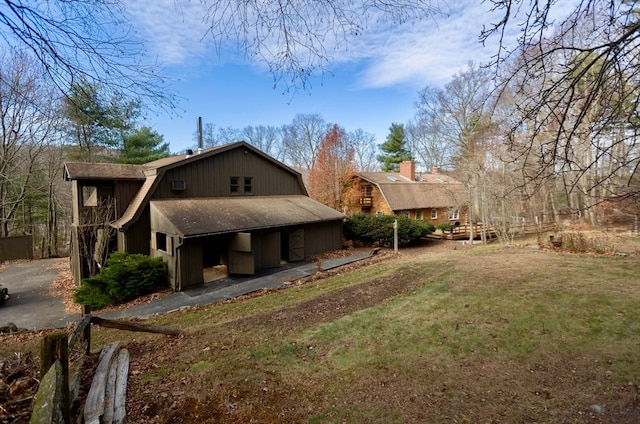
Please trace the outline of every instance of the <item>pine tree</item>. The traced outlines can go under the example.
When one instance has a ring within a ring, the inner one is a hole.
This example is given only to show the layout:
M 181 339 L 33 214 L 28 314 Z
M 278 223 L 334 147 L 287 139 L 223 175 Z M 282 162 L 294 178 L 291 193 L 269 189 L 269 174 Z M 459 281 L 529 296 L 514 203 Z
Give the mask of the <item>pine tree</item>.
M 119 163 L 138 164 L 142 164 L 169 156 L 170 152 L 168 143 L 163 142 L 163 136 L 154 131 L 148 127 L 142 127 L 133 133 L 123 136 L 123 145 L 119 156 L 115 161 Z
M 377 156 L 377 160 L 382 163 L 382 170 L 385 172 L 399 172 L 399 164 L 404 161 L 413 160 L 412 154 L 405 146 L 405 134 L 403 125 L 394 123 L 389 128 L 390 132 L 385 142 L 379 148 L 385 153 Z

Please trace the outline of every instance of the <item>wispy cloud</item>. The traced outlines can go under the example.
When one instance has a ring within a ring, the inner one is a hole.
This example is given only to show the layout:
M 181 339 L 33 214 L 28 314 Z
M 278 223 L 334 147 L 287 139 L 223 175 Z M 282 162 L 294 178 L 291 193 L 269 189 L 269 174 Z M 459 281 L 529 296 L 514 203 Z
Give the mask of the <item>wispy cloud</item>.
M 360 83 L 364 86 L 370 88 L 384 87 L 402 84 L 418 87 L 428 85 L 440 85 L 448 82 L 455 73 L 463 69 L 469 61 L 485 64 L 496 51 L 490 47 L 483 48 L 478 39 L 483 23 L 489 22 L 491 17 L 486 8 L 479 2 L 464 2 L 465 7 L 450 11 L 446 16 L 440 16 L 433 19 L 418 22 L 413 25 L 406 25 L 390 33 L 381 33 L 371 40 L 365 40 L 362 44 L 368 45 L 367 52 L 367 64 L 360 75 Z
M 498 19 L 497 14 L 490 12 L 487 3 L 475 0 L 452 1 L 444 14 L 395 27 L 374 24 L 360 35 L 349 38 L 347 48 L 336 49 L 331 46 L 325 46 L 333 56 L 330 65 L 335 67 L 346 63 L 359 65 L 358 86 L 366 88 L 376 88 L 403 85 L 420 88 L 426 85 L 441 85 L 449 81 L 454 74 L 464 68 L 468 62 L 485 63 L 497 52 L 497 46 L 482 47 L 478 38 L 483 25 L 489 25 Z M 215 58 L 212 39 L 203 38 L 208 28 L 203 19 L 206 12 L 206 3 L 197 1 L 153 0 L 138 0 L 127 3 L 127 8 L 139 29 L 147 40 L 150 53 L 156 55 L 164 65 L 180 65 L 195 61 L 200 62 L 204 56 Z M 238 59 L 242 53 L 227 52 L 226 58 Z M 265 63 L 253 63 L 263 71 L 267 68 Z
M 207 52 L 208 47 L 206 42 L 202 40 L 207 28 L 203 20 L 205 13 L 205 6 L 199 1 L 156 0 L 140 0 L 126 2 L 125 6 L 133 21 L 133 25 L 145 40 L 150 55 L 156 56 L 160 62 L 166 65 L 180 65 L 203 55 Z

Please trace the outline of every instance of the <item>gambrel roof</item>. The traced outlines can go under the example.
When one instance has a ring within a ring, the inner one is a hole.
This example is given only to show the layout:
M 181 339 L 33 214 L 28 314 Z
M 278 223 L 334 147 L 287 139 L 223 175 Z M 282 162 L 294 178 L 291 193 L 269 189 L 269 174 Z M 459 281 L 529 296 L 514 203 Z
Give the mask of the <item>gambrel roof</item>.
M 240 141 L 206 149 L 194 154 L 183 154 L 167 157 L 141 165 L 128 165 L 109 163 L 65 163 L 65 180 L 141 180 L 143 184 L 121 217 L 112 223 L 113 227 L 124 230 L 137 221 L 152 197 L 165 172 L 171 169 L 187 165 L 194 162 L 203 160 L 230 150 L 240 148 L 248 150 L 274 164 L 285 171 L 290 173 L 298 179 L 302 194 L 307 195 L 300 173 L 278 161 L 258 149 L 243 141 Z
M 468 193 L 463 184 L 450 176 L 441 173 L 417 175 L 415 180 L 409 179 L 397 172 L 367 172 L 357 174 L 357 176 L 377 187 L 391 210 L 396 211 L 437 208 L 453 208 L 458 207 L 468 202 Z

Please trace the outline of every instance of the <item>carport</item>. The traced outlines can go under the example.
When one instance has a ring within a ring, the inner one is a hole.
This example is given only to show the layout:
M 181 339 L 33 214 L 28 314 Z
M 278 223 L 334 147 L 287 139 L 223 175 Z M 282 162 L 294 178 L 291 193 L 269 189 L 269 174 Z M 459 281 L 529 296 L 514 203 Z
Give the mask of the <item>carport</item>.
M 278 267 L 283 262 L 299 261 L 310 255 L 340 248 L 342 237 L 342 222 L 344 215 L 303 195 L 289 196 L 255 196 L 185 199 L 163 199 L 150 201 L 151 255 L 162 257 L 167 264 L 171 286 L 176 290 L 204 283 L 203 269 L 217 265 L 225 265 L 229 274 L 251 275 L 264 268 Z

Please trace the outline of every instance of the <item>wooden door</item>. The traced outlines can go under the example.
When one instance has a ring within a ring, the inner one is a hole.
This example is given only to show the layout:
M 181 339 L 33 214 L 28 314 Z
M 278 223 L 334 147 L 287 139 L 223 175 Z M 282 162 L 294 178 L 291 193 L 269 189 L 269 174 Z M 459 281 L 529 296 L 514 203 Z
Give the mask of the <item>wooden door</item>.
M 300 228 L 293 231 L 289 233 L 289 237 L 288 244 L 289 248 L 288 255 L 288 261 L 300 261 L 304 260 L 305 255 L 304 236 L 304 229 Z

